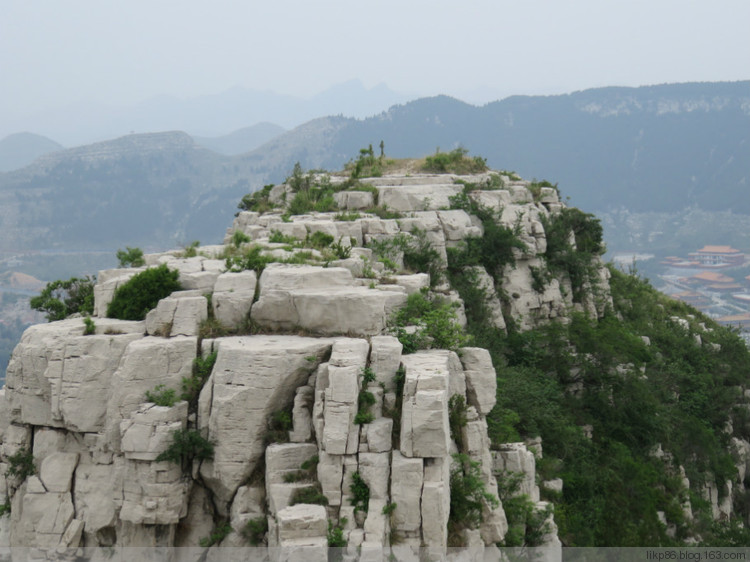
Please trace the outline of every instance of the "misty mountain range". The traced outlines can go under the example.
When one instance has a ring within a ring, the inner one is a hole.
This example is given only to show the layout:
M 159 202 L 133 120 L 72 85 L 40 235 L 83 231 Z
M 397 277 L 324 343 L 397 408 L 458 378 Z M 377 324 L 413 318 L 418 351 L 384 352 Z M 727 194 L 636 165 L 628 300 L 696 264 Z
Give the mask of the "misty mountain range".
M 6 115 L 0 118 L 0 138 L 6 134 L 18 131 L 35 131 L 68 147 L 117 137 L 128 134 L 180 130 L 202 137 L 218 137 L 246 126 L 267 122 L 288 129 L 322 115 L 344 115 L 354 117 L 364 117 L 378 113 L 394 104 L 405 102 L 413 97 L 391 91 L 384 83 L 368 89 L 358 80 L 350 80 L 307 98 L 237 87 L 218 94 L 200 96 L 184 99 L 167 95 L 157 96 L 132 105 L 114 106 L 97 103 L 79 103 L 31 115 L 17 116 Z
M 750 81 L 726 83 L 692 83 L 633 88 L 601 88 L 557 96 L 516 96 L 478 107 L 442 95 L 393 106 L 387 111 L 364 119 L 335 116 L 318 118 L 285 132 L 278 125 L 260 124 L 221 138 L 192 137 L 182 132 L 128 135 L 117 139 L 49 153 L 24 168 L 0 174 L 0 251 L 48 248 L 102 249 L 147 244 L 168 247 L 198 239 L 205 243 L 219 242 L 241 196 L 268 183 L 282 181 L 298 160 L 306 168 L 338 169 L 363 147 L 384 141 L 388 157 L 416 157 L 461 146 L 485 157 L 492 168 L 514 170 L 523 177 L 557 181 L 563 194 L 584 210 L 627 219 L 628 213 L 680 213 L 695 208 L 708 212 L 750 215 Z M 738 244 L 749 235 L 730 230 Z M 253 149 L 232 155 L 237 150 L 265 142 Z

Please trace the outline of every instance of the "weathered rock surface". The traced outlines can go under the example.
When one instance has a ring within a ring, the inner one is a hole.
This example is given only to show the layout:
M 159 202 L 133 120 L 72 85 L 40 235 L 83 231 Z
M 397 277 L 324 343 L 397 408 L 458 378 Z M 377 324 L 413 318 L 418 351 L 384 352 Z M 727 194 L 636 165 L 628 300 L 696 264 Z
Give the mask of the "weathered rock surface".
M 207 438 L 216 443 L 214 459 L 203 463 L 201 473 L 208 487 L 224 505 L 228 504 L 239 486 L 252 474 L 265 449 L 263 440 L 270 414 L 293 403 L 295 389 L 306 382 L 318 359 L 328 352 L 332 344 L 331 340 L 286 336 L 248 336 L 217 340 L 218 353 L 212 376 L 202 391 L 200 400 L 208 405 L 199 421 L 199 428 L 207 431 Z
M 485 349 L 431 350 L 404 355 L 402 342 L 389 333 L 389 318 L 412 294 L 429 290 L 455 305 L 459 322 L 466 325 L 462 299 L 454 289 L 427 274 L 401 270 L 404 254 L 397 250 L 388 263 L 363 244 L 393 239 L 428 242 L 444 266 L 450 249 L 484 233 L 483 223 L 463 210 L 448 210 L 451 197 L 464 191 L 455 178 L 486 186 L 491 176 L 393 176 L 374 179 L 378 203 L 405 215 L 396 220 L 365 213 L 351 221 L 336 220 L 336 213 L 311 213 L 286 219 L 279 213 L 239 212 L 224 241 L 232 247 L 204 246 L 188 259 L 183 250 L 145 256 L 146 268 L 164 264 L 178 272 L 183 289 L 161 300 L 142 323 L 103 318 L 115 290 L 143 268 L 103 270 L 95 289 L 95 335 L 85 335 L 81 317 L 27 329 L 8 366 L 6 389 L 0 391 L 0 473 L 5 474 L 11 455 L 31 450 L 36 473 L 24 479 L 0 476 L 0 501 L 9 500 L 12 510 L 8 524 L 0 519 L 0 541 L 49 549 L 97 546 L 196 546 L 228 520 L 231 530 L 219 547 L 248 546 L 243 530 L 251 523 L 268 546 L 280 549 L 280 559 L 325 560 L 329 524 L 340 527 L 350 555 L 382 561 L 383 547 L 401 540 L 401 548 L 427 548 L 431 556 L 444 556 L 447 547 L 453 453 L 462 452 L 478 463 L 486 492 L 497 496 L 497 479 L 509 472 L 523 472 L 522 491 L 538 502 L 534 455 L 520 443 L 491 452 L 486 417 L 494 405 L 498 385 L 489 354 Z M 553 279 L 540 294 L 530 288 L 533 273 L 547 244 L 542 219 L 560 206 L 555 190 L 544 190 L 536 203 L 523 181 L 500 190 L 471 192 L 471 197 L 502 214 L 501 221 L 517 229 L 527 249 L 516 252 L 516 265 L 495 273 L 503 292 L 484 268 L 472 267 L 490 313 L 490 323 L 501 331 L 510 319 L 522 327 L 563 317 L 574 303 Z M 264 255 L 280 261 L 293 259 L 300 248 L 269 242 L 276 232 L 303 242 L 317 232 L 332 236 L 341 247 L 306 249 L 318 265 L 267 264 L 262 271 L 228 271 L 220 255 L 259 246 Z M 508 528 L 503 507 L 486 504 L 482 526 L 462 531 L 469 547 L 482 549 L 502 540 Z M 335 196 L 341 208 L 364 211 L 377 201 L 370 191 L 342 191 Z M 453 396 L 465 399 L 467 423 L 454 443 L 448 418 Z M 214 452 L 201 461 L 190 447 L 176 450 L 178 436 L 193 444 L 207 441 Z M 357 504 L 356 481 L 369 488 L 369 507 Z M 280 203 L 292 193 L 289 186 L 275 186 L 271 197 Z M 741 470 L 747 470 L 750 446 L 738 442 Z M 160 406 L 146 400 L 146 393 L 173 392 Z M 194 366 L 197 357 L 216 359 L 209 373 Z M 602 301 L 575 303 L 578 308 L 595 314 Z M 234 247 L 233 233 L 242 232 L 253 241 Z M 182 393 L 195 383 L 203 385 L 197 398 Z M 301 490 L 309 501 L 327 501 L 327 506 L 300 503 Z M 554 521 L 550 520 L 548 544 L 556 544 Z M 309 335 L 262 335 L 260 331 L 302 333 Z M 171 451 L 175 461 L 156 460 Z

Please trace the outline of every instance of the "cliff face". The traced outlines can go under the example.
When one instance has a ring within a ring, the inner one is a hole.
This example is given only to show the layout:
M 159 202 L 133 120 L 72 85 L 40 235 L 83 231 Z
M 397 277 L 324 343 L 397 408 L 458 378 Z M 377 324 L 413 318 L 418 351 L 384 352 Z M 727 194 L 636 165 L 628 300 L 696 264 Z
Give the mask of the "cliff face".
M 0 519 L 0 543 L 47 548 L 90 546 L 178 546 L 262 544 L 287 548 L 345 546 L 381 553 L 383 548 L 426 548 L 440 555 L 449 546 L 493 547 L 505 539 L 509 526 L 498 486 L 512 474 L 540 520 L 537 545 L 559 546 L 554 520 L 536 485 L 535 466 L 542 444 L 490 444 L 487 417 L 496 402 L 497 380 L 490 353 L 466 341 L 464 303 L 444 272 L 459 267 L 479 290 L 493 330 L 523 330 L 554 322 L 566 324 L 574 312 L 596 319 L 611 302 L 608 271 L 594 256 L 582 278 L 576 269 L 553 275 L 553 248 L 586 243 L 581 226 L 559 233 L 555 217 L 567 216 L 555 189 L 485 174 L 472 176 L 400 175 L 369 179 L 369 189 L 337 191 L 338 213 L 239 212 L 223 245 L 146 256 L 145 267 L 101 271 L 95 291 L 94 334 L 80 317 L 29 328 L 13 354 L 0 404 L 0 488 L 11 515 Z M 163 264 L 178 272 L 182 289 L 159 301 L 142 322 L 105 318 L 116 290 L 142 271 Z M 471 244 L 503 235 L 510 243 L 484 261 L 471 259 Z M 269 201 L 290 205 L 295 192 L 285 184 L 266 193 Z M 408 271 L 416 251 L 431 258 L 432 275 Z M 377 204 L 401 215 L 386 219 L 365 211 Z M 559 493 L 561 482 L 546 483 Z M 482 209 L 481 217 L 465 210 Z

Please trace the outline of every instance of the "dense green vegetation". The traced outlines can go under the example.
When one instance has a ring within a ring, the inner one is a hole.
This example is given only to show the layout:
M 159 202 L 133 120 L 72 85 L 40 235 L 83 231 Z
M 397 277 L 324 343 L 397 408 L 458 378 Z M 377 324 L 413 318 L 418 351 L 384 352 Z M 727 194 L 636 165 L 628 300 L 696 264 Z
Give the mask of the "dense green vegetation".
M 697 533 L 709 544 L 717 544 L 727 535 L 725 526 L 710 523 L 707 504 L 699 498 L 703 484 L 711 481 L 725 494 L 724 482 L 736 476 L 725 426 L 731 421 L 736 436 L 750 436 L 750 421 L 745 410 L 737 406 L 739 387 L 750 379 L 750 353 L 738 337 L 689 308 L 658 293 L 643 280 L 612 269 L 611 287 L 614 304 L 598 321 L 576 313 L 568 325 L 555 324 L 522 333 L 511 328 L 507 336 L 486 326 L 482 292 L 472 292 L 459 270 L 453 269 L 451 276 L 465 301 L 473 344 L 490 349 L 498 375 L 498 402 L 488 421 L 492 442 L 498 444 L 524 437 L 542 436 L 545 456 L 539 467 L 544 478 L 562 477 L 565 483 L 563 495 L 555 500 L 555 517 L 565 545 L 671 545 Z M 681 488 L 678 466 L 683 466 L 691 483 L 690 497 L 696 517 L 692 522 L 686 519 L 681 506 L 687 494 Z M 583 228 L 580 249 L 598 253 L 597 233 L 587 240 L 588 228 Z M 656 511 L 663 511 L 675 530 L 675 538 L 666 535 L 666 527 L 657 520 Z M 681 329 L 671 317 L 692 318 L 690 332 Z M 670 454 L 662 459 L 652 454 L 659 446 Z M 694 334 L 699 333 L 705 345 L 697 345 Z M 721 345 L 721 353 L 710 350 L 713 343 Z M 711 330 L 704 332 L 698 325 L 701 321 Z M 748 507 L 739 506 L 741 517 Z
M 412 353 L 420 349 L 448 349 L 455 350 L 469 343 L 469 339 L 457 322 L 456 309 L 457 305 L 439 297 L 435 296 L 429 297 L 420 292 L 408 296 L 406 304 L 394 315 L 392 323 L 392 330 L 403 346 L 403 353 Z
M 125 320 L 143 320 L 148 312 L 155 307 L 160 300 L 168 296 L 173 292 L 182 289 L 178 280 L 179 272 L 175 270 L 171 270 L 164 264 L 157 267 L 148 269 L 135 275 L 125 283 L 117 288 L 107 310 L 107 317 Z
M 586 283 L 595 278 L 596 267 L 591 257 L 603 254 L 605 250 L 602 240 L 603 231 L 600 222 L 592 215 L 575 208 L 563 208 L 560 213 L 547 216 L 539 216 L 545 229 L 547 241 L 547 247 L 544 255 L 548 268 L 554 273 L 567 275 L 571 282 L 574 302 L 580 302 L 586 287 Z M 543 277 L 535 277 L 535 283 L 544 284 Z M 569 239 L 572 232 L 575 244 Z

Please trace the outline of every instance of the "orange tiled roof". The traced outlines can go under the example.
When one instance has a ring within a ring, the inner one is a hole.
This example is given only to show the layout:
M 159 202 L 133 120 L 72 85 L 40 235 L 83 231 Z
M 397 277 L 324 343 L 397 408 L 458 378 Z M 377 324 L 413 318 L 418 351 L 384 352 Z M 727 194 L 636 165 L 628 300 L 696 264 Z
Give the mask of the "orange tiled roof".
M 690 278 L 714 283 L 733 283 L 736 281 L 732 278 L 727 276 L 720 273 L 712 272 L 702 272 L 693 276 Z
M 728 254 L 739 253 L 739 250 L 735 249 L 730 246 L 718 246 L 708 245 L 697 251 L 700 253 L 705 253 Z

